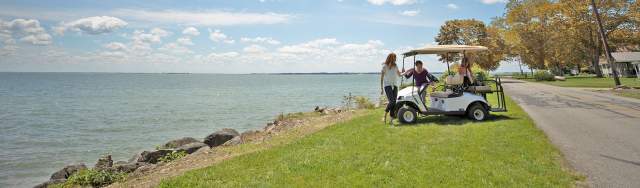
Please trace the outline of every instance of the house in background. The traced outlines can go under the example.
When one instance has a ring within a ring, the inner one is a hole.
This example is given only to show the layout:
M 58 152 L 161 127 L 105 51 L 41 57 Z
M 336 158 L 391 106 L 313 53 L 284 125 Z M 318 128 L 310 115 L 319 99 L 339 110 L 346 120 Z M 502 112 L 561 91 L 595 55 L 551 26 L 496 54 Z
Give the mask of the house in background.
M 618 72 L 620 76 L 625 77 L 636 77 L 640 78 L 640 52 L 613 52 L 612 55 L 615 61 L 614 66 Z M 611 66 L 607 62 L 604 57 L 600 59 L 600 64 L 603 75 L 612 76 L 612 71 Z

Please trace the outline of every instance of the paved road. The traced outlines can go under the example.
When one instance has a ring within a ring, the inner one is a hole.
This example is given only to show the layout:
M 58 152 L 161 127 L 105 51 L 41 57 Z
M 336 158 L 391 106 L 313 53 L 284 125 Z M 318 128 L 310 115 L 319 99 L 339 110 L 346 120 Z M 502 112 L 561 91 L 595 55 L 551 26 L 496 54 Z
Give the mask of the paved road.
M 536 83 L 511 80 L 506 80 L 504 84 L 505 92 L 521 106 L 534 120 L 537 126 L 545 132 L 550 139 L 562 152 L 572 167 L 587 176 L 587 183 L 592 187 L 640 187 L 640 100 L 625 98 L 603 93 L 590 92 L 575 88 L 565 88 Z

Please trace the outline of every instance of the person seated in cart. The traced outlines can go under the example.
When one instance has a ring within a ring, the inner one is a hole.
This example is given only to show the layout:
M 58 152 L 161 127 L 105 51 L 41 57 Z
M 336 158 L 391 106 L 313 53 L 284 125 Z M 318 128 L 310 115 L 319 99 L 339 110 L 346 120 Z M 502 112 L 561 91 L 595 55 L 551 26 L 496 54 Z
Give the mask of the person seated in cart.
M 425 99 L 426 94 L 426 90 L 428 86 L 432 85 L 436 82 L 438 82 L 438 79 L 430 73 L 424 68 L 423 67 L 423 62 L 419 60 L 415 62 L 415 69 L 413 68 L 406 71 L 404 69 L 402 70 L 403 74 L 406 78 L 411 78 L 409 77 L 413 76 L 415 80 L 415 86 L 419 88 L 419 93 L 423 100 Z
M 471 64 L 466 56 L 462 60 L 461 64 L 458 68 L 458 73 L 462 78 L 463 76 L 463 85 L 466 87 L 471 86 L 474 82 L 475 84 L 473 74 L 471 70 Z

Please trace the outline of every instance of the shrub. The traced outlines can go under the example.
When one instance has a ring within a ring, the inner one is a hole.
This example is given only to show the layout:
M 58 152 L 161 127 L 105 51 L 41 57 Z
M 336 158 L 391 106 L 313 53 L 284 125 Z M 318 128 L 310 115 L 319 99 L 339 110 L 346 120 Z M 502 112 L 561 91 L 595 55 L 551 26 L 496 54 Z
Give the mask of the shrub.
M 379 101 L 378 105 L 381 107 L 383 107 L 387 105 L 388 101 L 387 97 L 385 96 L 381 96 L 379 97 Z
M 477 71 L 474 70 L 475 79 L 479 81 L 483 81 L 488 79 L 489 77 L 487 73 L 487 72 L 481 70 Z
M 537 81 L 554 81 L 554 76 L 550 73 L 547 71 L 536 71 L 534 74 L 534 79 Z
M 181 158 L 186 156 L 188 154 L 184 151 L 172 151 L 172 152 L 164 156 L 159 158 L 158 160 L 161 162 L 170 162 Z
M 369 100 L 369 98 L 362 96 L 356 96 L 355 99 L 355 103 L 357 108 L 360 109 L 371 109 L 375 108 L 375 104 Z
M 350 109 L 352 108 L 355 97 L 356 96 L 354 96 L 350 93 L 347 95 L 343 96 L 343 98 L 342 103 L 345 109 Z
M 458 72 L 454 71 L 454 69 L 451 69 L 451 71 L 447 71 L 445 70 L 440 77 L 439 80 L 442 81 L 446 80 L 446 77 L 450 75 L 456 75 L 457 73 Z M 456 69 L 457 71 L 457 68 Z
M 63 187 L 72 187 L 71 185 L 91 186 L 96 187 L 100 187 L 124 180 L 126 177 L 126 173 L 120 172 L 104 171 L 100 171 L 92 169 L 88 169 L 86 170 L 82 170 L 75 174 L 70 177 Z

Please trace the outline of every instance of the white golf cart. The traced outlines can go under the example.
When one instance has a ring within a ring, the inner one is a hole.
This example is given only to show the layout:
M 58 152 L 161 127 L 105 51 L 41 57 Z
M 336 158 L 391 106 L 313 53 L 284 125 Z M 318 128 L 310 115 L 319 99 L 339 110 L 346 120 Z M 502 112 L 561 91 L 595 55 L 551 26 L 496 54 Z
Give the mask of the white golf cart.
M 397 113 L 397 117 L 401 123 L 416 123 L 419 114 L 426 115 L 466 115 L 473 120 L 480 121 L 486 119 L 490 111 L 495 112 L 503 112 L 507 111 L 502 87 L 500 78 L 496 76 L 494 80 L 478 80 L 469 86 L 464 86 L 462 77 L 456 74 L 447 76 L 441 90 L 432 92 L 428 97 L 430 102 L 428 106 L 422 96 L 426 93 L 419 93 L 419 88 L 415 86 L 415 78 L 412 79 L 411 86 L 399 90 L 395 108 L 393 113 Z M 439 54 L 447 56 L 451 54 L 459 53 L 464 56 L 466 53 L 484 51 L 488 48 L 481 46 L 451 45 L 439 45 L 437 46 L 429 46 L 422 48 L 412 50 L 403 54 L 403 68 L 404 70 L 405 58 L 413 56 L 414 68 L 416 60 L 415 56 L 427 54 Z M 487 102 L 486 94 L 495 92 L 498 99 L 497 104 L 494 108 Z M 495 90 L 489 84 L 494 83 Z M 446 62 L 448 68 L 449 70 L 449 62 Z M 425 87 L 423 92 L 427 92 Z

